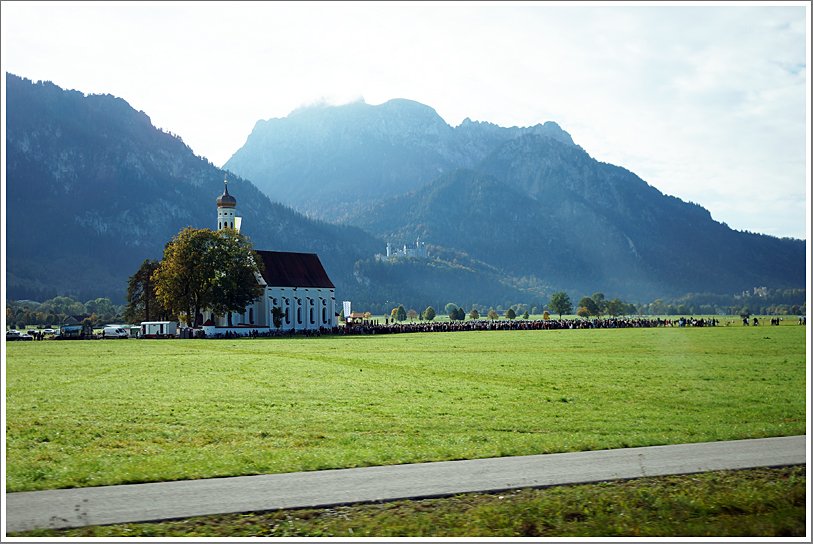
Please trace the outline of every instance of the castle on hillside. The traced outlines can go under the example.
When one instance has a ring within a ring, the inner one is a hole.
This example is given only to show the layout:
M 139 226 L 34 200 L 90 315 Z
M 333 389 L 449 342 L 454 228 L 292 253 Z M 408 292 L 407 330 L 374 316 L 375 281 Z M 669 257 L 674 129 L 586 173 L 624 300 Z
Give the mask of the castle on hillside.
M 426 246 L 427 245 L 418 238 L 417 237 L 414 248 L 411 248 L 404 244 L 402 249 L 394 249 L 389 241 L 386 246 L 386 255 L 379 254 L 375 255 L 378 260 L 387 259 L 389 260 L 403 258 L 419 258 L 424 259 L 428 257 Z

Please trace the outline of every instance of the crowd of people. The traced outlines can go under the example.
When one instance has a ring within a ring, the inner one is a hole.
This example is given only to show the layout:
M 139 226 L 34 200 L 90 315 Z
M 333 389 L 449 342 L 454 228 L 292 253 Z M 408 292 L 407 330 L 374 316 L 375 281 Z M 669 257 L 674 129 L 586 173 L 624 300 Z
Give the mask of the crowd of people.
M 324 335 L 337 335 L 342 334 L 342 327 L 338 327 L 328 328 L 322 327 L 318 329 L 296 330 L 290 329 L 268 330 L 248 329 L 243 335 L 234 331 L 227 331 L 223 333 L 217 333 L 210 335 L 206 335 L 202 330 L 196 333 L 194 338 L 210 338 L 223 339 L 246 338 L 262 338 L 303 336 L 308 337 L 316 337 Z
M 341 328 L 340 334 L 346 335 L 363 334 L 384 334 L 422 332 L 446 332 L 498 330 L 552 330 L 575 329 L 640 328 L 667 327 L 698 327 L 717 326 L 720 322 L 715 318 L 687 318 L 671 319 L 636 317 L 611 317 L 607 318 L 581 319 L 520 320 L 481 320 L 434 322 L 396 322 L 381 324 L 374 321 L 364 322 Z
M 331 328 L 324 328 L 308 330 L 270 330 L 259 331 L 254 329 L 243 335 L 232 332 L 214 335 L 215 338 L 298 337 L 312 337 L 326 335 L 364 335 L 430 332 L 486 331 L 497 330 L 556 330 L 579 329 L 657 328 L 688 327 L 717 327 L 721 323 L 716 317 L 700 318 L 690 317 L 668 318 L 635 316 L 617 317 L 534 320 L 517 319 L 513 320 L 503 319 L 497 320 L 483 319 L 460 321 L 416 321 L 402 322 L 385 320 L 383 324 L 377 319 L 365 320 Z M 779 325 L 779 318 L 771 319 L 771 325 Z M 728 326 L 737 321 L 729 321 L 724 324 Z M 759 325 L 758 321 L 754 319 L 753 325 Z M 802 317 L 799 324 L 805 324 Z

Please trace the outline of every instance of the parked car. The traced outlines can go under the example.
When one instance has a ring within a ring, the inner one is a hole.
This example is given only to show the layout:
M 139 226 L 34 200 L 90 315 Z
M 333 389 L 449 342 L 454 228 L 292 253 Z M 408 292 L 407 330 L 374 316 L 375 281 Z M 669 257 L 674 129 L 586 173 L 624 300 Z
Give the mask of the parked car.
M 11 330 L 6 333 L 6 341 L 33 341 L 33 336 L 21 332 L 16 330 Z
M 53 329 L 51 328 L 47 328 L 42 331 L 42 333 L 47 335 L 48 334 L 54 334 L 57 332 Z
M 105 326 L 102 333 L 102 338 L 129 338 L 129 334 L 127 330 L 121 327 L 117 326 Z

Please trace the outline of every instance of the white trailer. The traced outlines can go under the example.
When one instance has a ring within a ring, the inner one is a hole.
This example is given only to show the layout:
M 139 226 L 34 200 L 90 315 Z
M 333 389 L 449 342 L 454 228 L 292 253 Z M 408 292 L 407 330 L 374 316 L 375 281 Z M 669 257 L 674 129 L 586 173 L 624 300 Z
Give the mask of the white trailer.
M 174 338 L 177 333 L 177 323 L 169 321 L 153 321 L 151 322 L 141 322 L 140 338 Z

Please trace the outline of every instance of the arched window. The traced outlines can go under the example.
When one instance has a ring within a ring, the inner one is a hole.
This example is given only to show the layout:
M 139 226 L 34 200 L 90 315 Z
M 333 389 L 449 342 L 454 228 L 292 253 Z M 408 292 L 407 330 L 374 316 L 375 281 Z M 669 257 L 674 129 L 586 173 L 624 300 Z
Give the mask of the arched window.
M 290 319 L 289 310 L 290 309 L 286 308 L 285 313 L 285 321 L 286 325 L 290 325 Z
M 312 324 L 314 324 L 314 311 L 313 307 L 311 307 L 309 312 L 310 322 Z
M 325 324 L 327 323 L 326 312 L 326 307 L 323 306 L 322 311 L 322 323 Z
M 297 320 L 298 324 L 302 324 L 301 308 L 297 308 Z
M 253 308 L 250 308 L 249 311 L 249 322 L 250 324 L 254 324 L 254 315 Z

